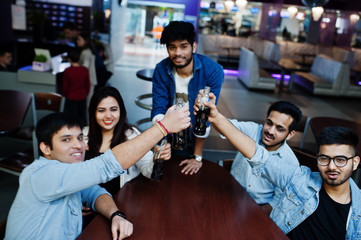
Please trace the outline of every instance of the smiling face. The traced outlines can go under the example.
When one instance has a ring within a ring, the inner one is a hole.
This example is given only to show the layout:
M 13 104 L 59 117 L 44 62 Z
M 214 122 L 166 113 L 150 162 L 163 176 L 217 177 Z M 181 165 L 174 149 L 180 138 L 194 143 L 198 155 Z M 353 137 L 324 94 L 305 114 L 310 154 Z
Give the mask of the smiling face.
M 79 127 L 73 127 L 69 128 L 65 126 L 55 133 L 52 138 L 52 148 L 48 145 L 43 142 L 40 143 L 40 148 L 43 153 L 44 157 L 50 160 L 57 160 L 64 163 L 75 163 L 84 161 L 86 145 L 83 139 L 83 133 Z
M 292 116 L 276 111 L 271 111 L 268 117 L 267 117 L 263 126 L 262 138 L 262 142 L 265 146 L 268 151 L 274 151 L 278 149 L 282 145 L 285 140 L 289 140 L 294 135 L 295 131 L 289 132 L 289 128 L 293 120 Z
M 318 164 L 318 168 L 324 183 L 330 186 L 339 186 L 347 183 L 353 172 L 357 167 L 360 161 L 359 157 L 355 155 L 355 151 L 350 145 L 340 144 L 331 144 L 329 145 L 321 145 L 319 150 L 319 154 L 328 156 L 332 158 L 336 156 L 344 156 L 348 158 L 354 156 L 355 157 L 347 161 L 346 165 L 342 167 L 337 167 L 331 159 L 330 163 L 326 166 L 322 166 Z
M 96 121 L 103 131 L 113 131 L 115 127 L 119 121 L 120 115 L 120 108 L 118 103 L 114 97 L 108 97 L 104 98 L 98 105 L 96 111 Z
M 191 63 L 193 62 L 193 53 L 195 53 L 196 49 L 196 42 L 194 42 L 192 46 L 187 40 L 178 40 L 168 43 L 167 45 L 167 49 L 169 56 L 170 59 L 176 68 L 183 68 L 187 66 Z

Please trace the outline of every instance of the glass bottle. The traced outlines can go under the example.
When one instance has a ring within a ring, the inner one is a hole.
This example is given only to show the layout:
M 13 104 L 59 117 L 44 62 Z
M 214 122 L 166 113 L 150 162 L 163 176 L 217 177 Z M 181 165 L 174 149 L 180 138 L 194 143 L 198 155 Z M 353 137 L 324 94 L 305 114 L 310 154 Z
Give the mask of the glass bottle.
M 187 128 L 177 133 L 173 133 L 172 136 L 172 147 L 175 149 L 180 150 L 184 150 L 187 146 L 187 140 L 188 136 L 189 128 Z M 181 98 L 177 98 L 177 109 L 183 107 L 185 104 L 184 100 Z
M 160 145 L 160 146 L 159 150 L 154 153 L 153 160 L 154 163 L 152 172 L 151 177 L 151 179 L 158 181 L 160 181 L 161 180 L 163 175 L 163 170 L 164 160 L 165 159 L 161 158 L 161 154 L 164 148 L 167 143 L 167 139 L 163 139 Z
M 203 94 L 201 98 L 201 106 L 198 111 L 196 116 L 195 125 L 193 129 L 193 133 L 200 136 L 205 135 L 207 126 L 207 122 L 210 111 L 209 107 L 207 107 L 203 104 L 205 101 L 209 101 L 210 86 L 206 86 L 204 90 Z

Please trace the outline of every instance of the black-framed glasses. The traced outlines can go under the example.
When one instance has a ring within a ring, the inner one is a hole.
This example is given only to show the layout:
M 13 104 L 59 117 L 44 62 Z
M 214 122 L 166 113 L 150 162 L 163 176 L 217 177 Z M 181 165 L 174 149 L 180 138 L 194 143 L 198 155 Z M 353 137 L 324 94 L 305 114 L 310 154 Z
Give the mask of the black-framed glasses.
M 320 154 L 321 155 L 317 155 L 316 157 L 318 164 L 322 166 L 326 166 L 329 165 L 330 161 L 333 160 L 334 164 L 338 167 L 343 167 L 346 165 L 347 165 L 348 160 L 349 160 L 355 157 L 356 156 L 350 157 L 342 156 L 336 156 L 332 158 L 326 155 Z

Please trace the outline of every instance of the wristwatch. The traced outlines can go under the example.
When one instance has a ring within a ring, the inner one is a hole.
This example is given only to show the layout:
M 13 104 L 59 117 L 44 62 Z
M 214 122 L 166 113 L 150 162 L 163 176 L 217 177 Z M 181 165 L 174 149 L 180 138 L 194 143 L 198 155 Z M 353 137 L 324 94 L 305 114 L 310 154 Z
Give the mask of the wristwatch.
M 202 157 L 203 159 L 202 155 L 195 155 L 194 158 L 197 162 L 202 162 Z
M 112 220 L 115 216 L 119 216 L 125 219 L 126 219 L 126 217 L 125 213 L 122 212 L 118 210 L 119 211 L 116 211 L 111 215 L 110 220 L 111 222 Z

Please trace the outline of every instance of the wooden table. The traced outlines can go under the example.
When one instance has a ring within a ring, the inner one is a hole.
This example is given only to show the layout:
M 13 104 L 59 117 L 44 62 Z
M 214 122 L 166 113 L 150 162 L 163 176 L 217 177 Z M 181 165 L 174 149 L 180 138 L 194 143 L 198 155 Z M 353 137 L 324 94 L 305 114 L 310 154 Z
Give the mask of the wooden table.
M 114 197 L 119 209 L 125 212 L 129 220 L 134 224 L 134 233 L 128 240 L 161 239 L 174 240 L 183 239 L 288 239 L 285 235 L 262 210 L 230 174 L 229 172 L 216 164 L 205 160 L 199 173 L 192 176 L 182 174 L 179 165 L 180 159 L 173 159 L 165 162 L 163 179 L 160 183 L 140 176 L 125 185 Z M 111 239 L 111 234 L 109 221 L 99 214 L 86 228 L 77 239 L 101 240 Z

